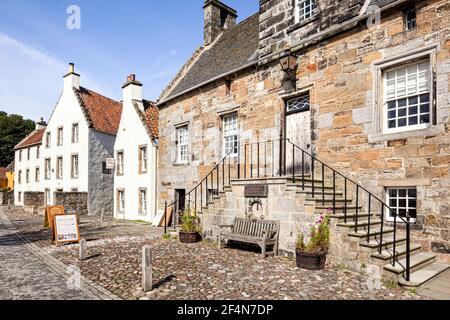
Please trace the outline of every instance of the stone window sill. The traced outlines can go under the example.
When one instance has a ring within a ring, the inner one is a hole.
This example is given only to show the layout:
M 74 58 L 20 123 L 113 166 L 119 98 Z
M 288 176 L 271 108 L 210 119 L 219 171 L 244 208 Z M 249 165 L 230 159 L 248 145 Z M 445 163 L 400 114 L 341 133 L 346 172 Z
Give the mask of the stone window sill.
M 316 20 L 320 17 L 320 13 L 321 12 L 317 11 L 310 17 L 304 20 L 298 22 L 288 28 L 287 33 L 290 33 Z
M 174 163 L 173 166 L 178 167 L 185 167 L 190 165 L 190 163 Z
M 443 133 L 442 128 L 435 126 L 431 126 L 431 127 L 424 129 L 408 131 L 393 133 L 381 133 L 368 136 L 369 143 L 374 143 L 390 141 L 410 138 L 414 137 L 435 136 Z

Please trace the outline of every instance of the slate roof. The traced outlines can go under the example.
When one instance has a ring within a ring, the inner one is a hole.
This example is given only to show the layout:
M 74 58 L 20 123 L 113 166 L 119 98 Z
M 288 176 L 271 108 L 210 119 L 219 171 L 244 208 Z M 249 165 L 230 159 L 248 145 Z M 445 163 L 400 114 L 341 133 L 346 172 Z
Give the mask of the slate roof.
M 159 132 L 158 130 L 158 126 L 159 110 L 155 102 L 149 101 L 147 100 L 143 100 L 144 108 L 144 112 L 141 111 L 136 103 L 133 104 L 139 116 L 151 139 L 158 139 Z
M 90 127 L 97 131 L 113 135 L 117 135 L 119 127 L 122 111 L 122 104 L 118 102 L 86 88 L 80 87 L 79 90 L 74 89 L 79 99 L 80 103 Z
M 26 137 L 18 144 L 15 146 L 15 150 L 21 149 L 32 146 L 42 144 L 42 140 L 45 130 L 46 129 L 38 129 L 40 130 L 36 130 L 31 133 Z
M 211 47 L 204 50 L 187 72 L 163 100 L 162 102 L 166 101 L 182 93 L 187 92 L 200 85 L 205 84 L 210 81 L 223 75 L 251 64 L 257 62 L 257 52 L 259 45 L 259 14 L 256 14 L 246 19 L 223 33 L 217 41 Z

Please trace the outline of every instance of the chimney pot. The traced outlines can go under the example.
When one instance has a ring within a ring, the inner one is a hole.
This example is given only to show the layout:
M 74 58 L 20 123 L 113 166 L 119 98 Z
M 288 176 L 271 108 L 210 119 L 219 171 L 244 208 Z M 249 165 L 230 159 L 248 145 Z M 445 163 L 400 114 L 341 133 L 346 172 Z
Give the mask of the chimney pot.
M 75 67 L 74 63 L 69 63 L 69 73 L 75 73 Z
M 130 74 L 128 77 L 127 82 L 133 82 L 137 79 L 136 78 L 135 74 Z

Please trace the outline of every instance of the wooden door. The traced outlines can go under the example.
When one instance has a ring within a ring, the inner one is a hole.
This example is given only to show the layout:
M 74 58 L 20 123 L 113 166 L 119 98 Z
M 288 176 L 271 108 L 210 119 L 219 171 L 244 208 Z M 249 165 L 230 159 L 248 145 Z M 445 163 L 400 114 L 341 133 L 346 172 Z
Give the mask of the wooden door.
M 309 95 L 306 95 L 288 100 L 286 103 L 286 138 L 292 143 L 286 142 L 286 173 L 290 175 L 293 174 L 294 169 L 296 175 L 300 175 L 302 172 L 302 154 L 301 149 L 308 153 L 311 153 L 311 114 L 309 100 Z M 304 161 L 305 169 L 304 168 L 306 174 L 310 173 L 311 158 L 305 153 Z M 293 144 L 300 148 L 293 147 Z M 295 152 L 293 154 L 293 148 Z

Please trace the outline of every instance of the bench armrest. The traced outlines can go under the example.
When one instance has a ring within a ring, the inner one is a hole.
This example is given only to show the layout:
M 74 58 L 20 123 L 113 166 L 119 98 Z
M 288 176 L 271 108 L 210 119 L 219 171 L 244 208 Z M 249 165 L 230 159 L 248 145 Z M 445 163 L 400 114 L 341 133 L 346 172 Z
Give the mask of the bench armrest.
M 263 229 L 263 234 L 266 239 L 269 239 L 275 236 L 278 232 L 277 230 L 271 229 L 265 229 L 264 231 Z

